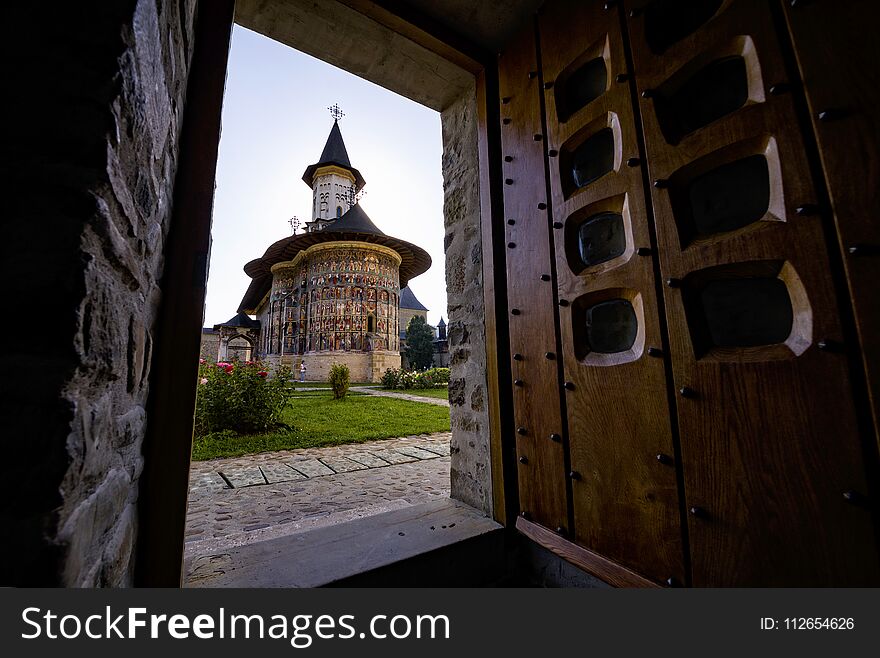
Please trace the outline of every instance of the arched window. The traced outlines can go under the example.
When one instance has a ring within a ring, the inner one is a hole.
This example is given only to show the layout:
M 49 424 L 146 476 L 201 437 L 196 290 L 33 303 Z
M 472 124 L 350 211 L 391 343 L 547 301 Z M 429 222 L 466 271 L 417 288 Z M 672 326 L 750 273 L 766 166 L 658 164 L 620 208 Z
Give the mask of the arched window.
M 336 211 L 336 217 L 339 218 L 341 217 L 342 213 L 342 208 L 341 206 L 337 206 Z

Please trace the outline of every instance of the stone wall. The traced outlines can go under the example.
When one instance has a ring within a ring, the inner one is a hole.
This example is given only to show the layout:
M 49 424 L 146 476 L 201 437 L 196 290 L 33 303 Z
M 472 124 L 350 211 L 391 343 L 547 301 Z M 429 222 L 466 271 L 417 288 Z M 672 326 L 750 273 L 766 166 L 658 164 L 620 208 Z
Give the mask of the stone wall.
M 299 380 L 299 364 L 304 360 L 307 368 L 306 381 L 327 381 L 331 366 L 336 362 L 350 367 L 350 382 L 378 382 L 384 372 L 388 368 L 400 368 L 400 354 L 395 352 L 355 352 L 331 351 L 333 352 L 312 353 L 293 357 L 290 365 L 294 372 L 295 379 Z
M 210 363 L 218 361 L 220 338 L 219 332 L 212 329 L 203 329 L 201 334 L 200 351 L 200 358 Z
M 399 310 L 399 331 L 405 332 L 411 319 L 416 316 L 421 316 L 427 322 L 427 312 L 415 309 L 409 309 L 401 307 Z
M 492 495 L 486 375 L 486 356 L 480 215 L 478 147 L 475 91 L 471 89 L 442 112 L 443 160 L 446 272 L 449 320 L 448 327 L 450 377 L 449 394 L 452 435 L 451 476 L 451 496 L 492 515 Z
M 0 558 L 0 585 L 126 586 L 132 583 L 133 548 L 137 532 L 137 504 L 152 349 L 151 333 L 160 300 L 164 242 L 170 217 L 177 148 L 193 41 L 194 1 L 125 0 L 86 10 L 77 3 L 56 3 L 49 9 L 35 2 L 10 6 L 8 44 L 26 66 L 14 66 L 5 84 L 15 90 L 14 117 L 4 123 L 5 181 L 16 193 L 6 196 L 7 225 L 0 268 L 8 299 L 25 300 L 46 309 L 17 341 L 7 346 L 0 398 L 5 435 L 0 512 L 4 536 Z

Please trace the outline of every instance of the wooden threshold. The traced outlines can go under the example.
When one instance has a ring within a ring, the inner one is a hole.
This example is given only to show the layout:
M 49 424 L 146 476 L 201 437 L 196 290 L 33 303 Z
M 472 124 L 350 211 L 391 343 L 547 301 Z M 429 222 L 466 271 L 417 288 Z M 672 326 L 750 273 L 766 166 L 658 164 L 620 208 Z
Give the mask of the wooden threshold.
M 524 535 L 556 555 L 614 587 L 631 588 L 656 588 L 661 586 L 656 583 L 587 549 L 573 543 L 544 527 L 518 516 L 516 523 L 516 529 Z

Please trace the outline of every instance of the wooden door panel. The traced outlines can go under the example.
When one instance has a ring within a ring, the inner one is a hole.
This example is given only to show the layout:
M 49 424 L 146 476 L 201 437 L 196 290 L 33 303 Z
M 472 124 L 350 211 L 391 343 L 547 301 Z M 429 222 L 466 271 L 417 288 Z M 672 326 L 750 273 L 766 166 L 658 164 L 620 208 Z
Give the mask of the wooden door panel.
M 880 310 L 874 285 L 880 278 L 880 161 L 880 106 L 877 64 L 880 59 L 880 41 L 868 34 L 856 35 L 863 25 L 880 25 L 880 5 L 872 0 L 841 0 L 833 3 L 812 3 L 799 7 L 784 6 L 802 79 L 808 82 L 804 89 L 824 171 L 862 349 L 876 432 L 880 423 Z
M 626 7 L 650 175 L 661 271 L 669 285 L 664 288 L 675 387 L 680 391 L 678 413 L 694 585 L 702 586 L 751 585 L 857 585 L 878 582 L 877 554 L 869 511 L 854 503 L 867 491 L 846 355 L 839 350 L 843 337 L 824 236 L 804 146 L 770 8 L 762 0 L 730 0 L 696 30 L 672 43 L 658 49 L 658 18 L 649 1 L 633 0 Z M 742 58 L 747 98 L 743 106 L 704 107 L 708 122 L 694 121 L 682 97 L 702 104 L 698 74 L 711 64 L 729 58 Z
M 552 530 L 568 528 L 565 457 L 562 439 L 564 432 L 560 401 L 560 386 L 556 356 L 557 340 L 546 188 L 543 135 L 536 47 L 533 28 L 530 24 L 502 54 L 499 60 L 502 150 L 504 158 L 504 203 L 507 233 L 507 268 L 511 369 L 514 379 L 514 400 L 520 508 L 523 515 Z
M 575 541 L 658 582 L 685 582 L 678 486 L 653 259 L 650 220 L 647 213 L 632 102 L 618 9 L 606 10 L 603 3 L 566 0 L 548 3 L 539 14 L 539 21 L 549 152 L 555 156 L 549 159 L 563 356 L 565 371 L 571 467 L 576 475 L 572 483 Z M 594 135 L 610 129 L 612 154 L 610 170 L 586 185 L 577 188 L 571 172 L 578 149 Z M 598 336 L 603 308 L 608 322 L 615 320 L 614 307 L 638 327 L 617 344 L 601 345 L 610 337 Z M 598 252 L 595 261 L 584 253 L 584 243 Z M 613 244 L 602 248 L 600 237 Z

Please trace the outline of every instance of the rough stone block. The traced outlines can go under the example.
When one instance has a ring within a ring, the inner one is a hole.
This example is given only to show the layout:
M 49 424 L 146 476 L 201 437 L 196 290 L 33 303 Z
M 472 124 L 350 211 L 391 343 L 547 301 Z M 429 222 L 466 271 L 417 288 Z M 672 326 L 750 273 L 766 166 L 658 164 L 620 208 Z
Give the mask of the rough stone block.
M 258 466 L 231 466 L 220 472 L 232 485 L 235 488 L 266 484 L 263 474 Z
M 269 484 L 306 479 L 305 475 L 296 470 L 284 463 L 280 462 L 268 462 L 264 461 L 258 465 Z
M 407 456 L 414 457 L 420 460 L 437 458 L 439 454 L 413 446 L 404 446 L 395 448 L 393 450 L 399 453 Z
M 344 473 L 353 471 L 362 470 L 366 468 L 363 464 L 359 463 L 345 457 L 325 457 L 320 460 L 336 472 L 334 473 Z
M 369 468 L 376 468 L 390 465 L 388 464 L 390 463 L 380 457 L 376 453 L 370 452 L 356 452 L 347 454 L 348 458 L 364 465 Z
M 303 460 L 293 460 L 286 462 L 290 467 L 300 472 L 309 478 L 331 475 L 336 474 L 333 470 L 317 459 L 307 459 Z

